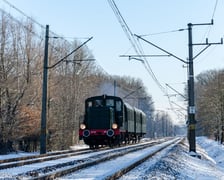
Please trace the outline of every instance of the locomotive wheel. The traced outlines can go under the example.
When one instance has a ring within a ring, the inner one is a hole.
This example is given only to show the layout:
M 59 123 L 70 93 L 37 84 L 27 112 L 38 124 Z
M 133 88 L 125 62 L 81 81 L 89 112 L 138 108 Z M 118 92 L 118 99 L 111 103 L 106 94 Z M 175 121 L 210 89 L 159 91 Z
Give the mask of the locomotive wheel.
M 91 144 L 90 146 L 89 144 L 90 149 L 98 149 L 99 147 L 99 145 L 95 145 Z

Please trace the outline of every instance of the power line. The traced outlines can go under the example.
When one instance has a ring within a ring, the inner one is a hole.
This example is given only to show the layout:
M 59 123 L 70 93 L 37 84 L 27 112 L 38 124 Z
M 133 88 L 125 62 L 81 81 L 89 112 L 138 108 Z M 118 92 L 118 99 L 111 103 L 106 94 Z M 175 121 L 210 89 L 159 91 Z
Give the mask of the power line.
M 38 34 L 33 31 L 31 31 L 31 30 L 26 27 L 28 26 L 25 26 L 25 25 L 21 23 L 22 22 L 18 20 L 12 16 L 12 15 L 1 8 L 0 7 L 0 11 L 6 15 L 11 19 L 19 24 L 23 27 L 28 31 L 30 32 L 37 37 L 42 40 L 43 40 L 43 37 L 39 36 Z
M 21 10 L 16 7 L 8 1 L 7 0 L 3 0 L 5 3 L 9 5 L 9 6 L 17 11 L 24 16 L 32 21 L 36 24 L 38 25 L 43 29 L 45 29 L 45 26 L 44 26 L 32 18 L 27 15 Z
M 208 28 L 207 26 L 207 31 L 205 32 L 203 37 L 202 38 L 201 42 L 206 38 L 208 38 L 210 34 L 212 27 L 213 26 L 209 26 Z M 213 21 L 211 22 L 214 22 L 214 18 L 218 3 L 218 0 L 216 0 L 212 14 L 211 20 Z M 202 49 L 198 50 L 201 51 L 201 50 Z
M 114 1 L 115 0 L 108 0 L 108 2 L 112 9 L 120 24 L 122 28 L 132 45 L 137 55 L 143 55 L 144 53 L 140 43 L 136 39 L 134 36 L 134 35 L 127 24 L 120 12 L 117 6 Z M 163 92 L 165 92 L 165 89 L 158 80 L 146 58 L 147 57 L 143 57 L 143 61 L 141 61 L 147 71 L 150 75 L 154 81 Z
M 187 30 L 187 28 L 185 29 L 180 29 L 167 31 L 155 33 L 146 34 L 140 35 L 141 37 L 148 36 L 158 35 L 171 33 L 183 31 Z
M 143 58 L 141 62 L 147 71 L 159 88 L 168 98 L 168 101 L 170 105 L 171 109 L 173 109 L 172 106 L 172 104 L 170 102 L 170 98 L 166 90 L 159 81 L 153 71 L 148 61 L 147 60 L 146 56 L 143 55 L 145 54 L 144 52 L 140 42 L 139 43 L 139 39 L 135 37 L 135 36 L 131 31 L 121 14 L 119 10 L 114 1 L 115 0 L 108 0 L 109 3 L 111 7 L 121 26 L 126 34 L 126 35 L 131 43 L 135 51 L 138 56 Z M 180 29 L 176 31 L 182 31 L 186 29 L 184 29 Z
M 7 0 L 3 0 L 3 2 L 4 2 L 19 13 L 28 19 L 32 22 L 37 25 L 43 30 L 45 30 L 45 26 L 40 23 L 32 18 L 28 16 L 28 15 L 18 8 L 8 1 Z M 0 10 L 4 13 L 9 17 L 15 21 L 19 24 L 23 26 L 26 29 L 37 37 L 41 40 L 42 40 L 45 38 L 36 33 L 32 31 L 31 31 L 18 20 L 9 13 L 4 10 L 0 8 Z M 62 37 L 59 36 L 55 33 L 51 31 L 49 32 L 54 35 L 52 36 L 52 38 L 57 39 L 55 38 L 60 38 L 64 40 L 70 44 L 69 42 Z M 57 48 L 56 49 L 52 43 L 51 46 L 57 51 L 58 51 Z
M 216 1 L 213 12 L 211 20 L 212 19 L 214 19 L 214 17 L 216 10 L 218 2 L 218 0 L 216 0 Z
M 23 16 L 30 20 L 32 22 L 37 25 L 43 30 L 45 31 L 45 26 L 40 23 L 26 14 L 26 13 L 21 10 L 8 1 L 7 0 L 3 0 L 6 4 L 12 8 Z M 73 37 L 66 37 L 57 35 L 55 32 L 49 30 L 49 33 L 53 34 L 48 37 L 50 38 L 57 39 L 61 39 L 63 40 L 70 45 L 71 45 L 71 41 L 70 43 L 67 39 L 69 38 L 70 39 L 89 39 L 89 37 L 81 37 L 77 38 Z M 43 37 L 32 31 L 31 31 L 18 20 L 11 15 L 7 12 L 0 8 L 0 11 L 4 12 L 6 14 L 15 21 L 20 24 L 25 28 L 36 36 L 40 39 L 42 40 L 45 38 Z M 49 42 L 49 43 L 54 50 L 58 52 L 59 51 L 53 44 Z M 98 64 L 98 68 L 100 68 L 100 70 L 106 74 L 107 74 L 107 72 Z
M 44 37 L 38 34 L 30 29 L 20 21 L 14 17 L 12 15 L 1 8 L 0 7 L 0 11 L 6 15 L 6 16 L 20 25 L 24 28 L 29 32 L 31 33 L 42 41 L 44 40 Z M 29 17 L 24 13 L 20 10 L 14 6 L 10 4 L 10 5 L 23 15 L 30 20 L 36 24 L 38 24 L 41 28 L 44 26 L 42 25 L 33 19 Z M 50 32 L 54 35 L 49 37 L 49 38 L 58 39 L 62 39 L 66 42 L 71 45 L 72 44 L 63 38 L 65 37 L 60 37 L 56 35 L 57 34 L 51 31 Z M 59 51 L 53 44 L 49 42 L 49 43 L 54 50 L 58 52 Z M 8 4 L 8 1 L 4 0 L 2 1 L 6 1 Z M 83 39 L 85 39 L 84 37 Z
M 45 30 L 45 26 L 40 23 L 31 17 L 29 16 L 24 12 L 18 8 L 8 1 L 7 0 L 3 0 L 3 2 L 4 2 L 19 13 L 25 17 L 30 20 L 37 25 L 43 30 Z M 67 43 L 68 41 L 66 39 L 58 35 L 54 32 L 53 31 L 49 31 L 52 35 L 53 33 L 53 38 L 60 38 L 66 41 Z M 42 37 L 41 39 L 43 39 Z

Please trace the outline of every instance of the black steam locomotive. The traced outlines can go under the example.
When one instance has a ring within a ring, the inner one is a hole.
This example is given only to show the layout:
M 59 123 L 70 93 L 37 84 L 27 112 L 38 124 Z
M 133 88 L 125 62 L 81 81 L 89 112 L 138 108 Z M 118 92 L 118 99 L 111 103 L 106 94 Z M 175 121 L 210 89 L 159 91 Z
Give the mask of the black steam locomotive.
M 123 102 L 123 101 L 120 97 L 103 95 L 101 96 L 97 96 L 91 97 L 85 100 L 85 110 L 84 121 L 80 124 L 79 137 L 80 140 L 84 140 L 85 144 L 89 145 L 91 149 L 92 148 L 96 148 L 100 145 L 107 145 L 111 146 L 119 145 L 122 143 L 130 143 L 130 142 L 134 143 L 138 141 L 146 132 L 146 115 L 142 111 Z

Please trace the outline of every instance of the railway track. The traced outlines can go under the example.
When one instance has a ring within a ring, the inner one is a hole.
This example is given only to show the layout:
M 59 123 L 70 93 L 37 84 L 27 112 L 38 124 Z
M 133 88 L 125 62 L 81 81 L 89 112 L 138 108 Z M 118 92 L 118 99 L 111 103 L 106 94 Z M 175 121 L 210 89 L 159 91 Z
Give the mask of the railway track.
M 0 164 L 5 163 L 15 162 L 17 161 L 26 160 L 38 158 L 50 156 L 59 155 L 67 154 L 77 152 L 87 151 L 90 149 L 88 148 L 82 148 L 84 149 L 72 150 L 67 150 L 54 152 L 50 152 L 46 154 L 41 154 L 26 156 L 19 157 L 6 159 L 0 159 Z
M 39 166 L 33 163 L 29 165 L 25 165 L 23 169 L 26 169 L 21 173 L 15 174 L 10 178 L 19 179 L 54 179 L 58 177 L 65 176 L 65 175 L 77 172 L 79 170 L 85 170 L 85 169 L 96 165 L 97 164 L 101 164 L 105 162 L 108 162 L 116 158 L 119 158 L 128 154 L 148 148 L 157 145 L 161 144 L 162 141 L 156 141 L 158 142 L 152 141 L 154 142 L 151 142 L 135 145 L 124 147 L 114 149 L 98 150 L 100 151 L 87 150 L 79 152 L 77 152 L 73 155 L 69 154 L 67 158 L 63 158 L 61 154 L 57 161 L 53 161 L 49 159 L 47 161 L 48 164 L 43 165 L 38 168 L 37 167 Z M 112 179 L 116 177 L 123 172 L 128 171 L 126 170 L 122 170 L 111 176 L 111 180 Z M 164 147 L 168 146 L 170 142 L 172 144 L 174 140 L 166 142 L 164 142 L 162 144 L 166 143 L 166 145 L 161 146 L 161 149 L 166 148 Z M 28 166 L 37 166 L 31 170 L 29 170 Z M 86 154 L 85 155 L 80 153 L 84 152 Z M 0 172 L 0 178 L 1 176 L 2 169 Z M 8 171 L 5 172 L 11 172 L 7 170 L 9 169 L 4 169 Z M 9 168 L 12 169 L 13 171 L 13 168 Z
M 109 180 L 113 180 L 118 178 L 125 174 L 151 157 L 155 156 L 162 151 L 169 148 L 174 145 L 181 142 L 182 139 L 177 138 L 179 139 L 176 139 L 170 140 L 166 142 L 160 143 L 159 142 L 154 144 L 153 147 L 149 145 L 142 149 L 136 150 L 138 149 L 131 151 L 133 152 L 125 153 L 117 158 L 113 158 L 108 161 L 110 162 L 104 162 L 100 164 L 87 168 L 63 177 L 60 177 L 60 180 L 67 179 L 78 179 L 82 178 L 87 179 L 96 179 Z
M 144 156 L 141 158 L 135 161 L 132 162 L 134 163 L 131 163 L 124 167 L 115 171 L 109 175 L 106 175 L 104 179 L 107 180 L 112 180 L 117 179 L 121 177 L 130 171 L 146 161 L 151 158 L 155 156 L 159 153 L 163 151 L 165 149 L 166 149 L 170 148 L 179 143 L 184 139 L 177 139 L 173 141 L 172 140 L 172 144 L 168 143 L 165 145 L 160 147 L 154 151 L 153 151 L 145 156 Z
M 84 154 L 89 153 L 94 151 L 87 148 L 84 149 L 76 150 L 71 150 L 61 151 L 45 154 L 39 155 L 23 156 L 25 157 L 12 158 L 8 159 L 0 160 L 0 170 L 4 169 L 9 168 L 17 167 L 26 165 L 31 164 L 48 161 L 53 160 L 55 160 L 72 156 L 81 155 L 79 154 Z

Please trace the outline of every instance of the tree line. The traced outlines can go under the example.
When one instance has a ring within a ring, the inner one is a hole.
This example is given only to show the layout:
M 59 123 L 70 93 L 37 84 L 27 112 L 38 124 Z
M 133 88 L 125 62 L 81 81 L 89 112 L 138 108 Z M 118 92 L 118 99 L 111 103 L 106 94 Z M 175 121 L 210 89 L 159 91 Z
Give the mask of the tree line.
M 196 96 L 195 101 L 196 106 L 196 110 L 197 130 L 196 128 L 197 135 L 206 136 L 213 138 L 214 138 L 222 143 L 223 143 L 224 139 L 224 70 L 210 70 L 200 74 L 196 77 L 195 92 Z
M 10 151 L 39 151 L 40 124 L 42 93 L 43 68 L 45 33 L 45 29 L 38 28 L 32 20 L 28 19 L 23 19 L 19 20 L 2 10 L 0 20 L 0 118 L 0 154 L 4 154 Z M 112 95 L 116 94 L 117 96 L 124 97 L 140 87 L 142 88 L 124 99 L 132 105 L 141 108 L 147 115 L 149 125 L 154 123 L 154 118 L 153 116 L 154 108 L 151 95 L 148 94 L 141 80 L 127 76 L 122 77 L 118 76 L 112 76 L 105 72 L 95 61 L 82 61 L 88 59 L 94 59 L 93 55 L 86 45 L 85 45 L 54 68 L 49 69 L 48 74 L 47 114 L 47 151 L 67 149 L 72 145 L 78 143 L 78 136 L 79 122 L 82 120 L 84 111 L 84 102 L 87 97 L 105 94 Z M 77 40 L 70 42 L 62 38 L 50 38 L 56 36 L 51 31 L 49 39 L 49 66 L 54 64 L 78 47 L 82 43 Z M 153 137 L 152 126 L 148 126 L 148 135 Z

